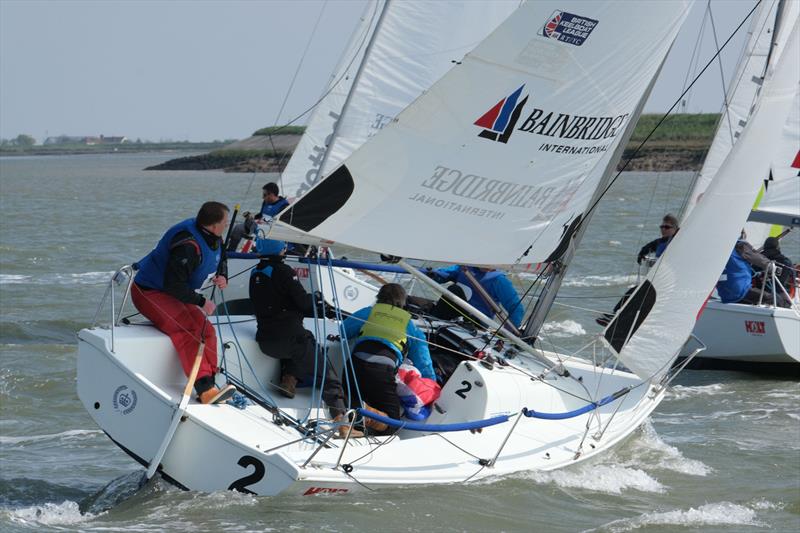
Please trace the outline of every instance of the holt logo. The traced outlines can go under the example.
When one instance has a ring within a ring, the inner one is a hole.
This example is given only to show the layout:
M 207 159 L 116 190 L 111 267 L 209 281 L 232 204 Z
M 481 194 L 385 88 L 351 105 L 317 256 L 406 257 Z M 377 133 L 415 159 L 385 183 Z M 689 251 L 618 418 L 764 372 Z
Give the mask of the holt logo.
M 765 335 L 765 323 L 762 321 L 756 321 L 746 320 L 745 325 L 746 331 L 751 334 L 760 335 Z
M 502 99 L 494 106 L 474 122 L 475 125 L 484 128 L 477 136 L 499 142 L 506 143 L 514 131 L 514 127 L 529 96 L 526 96 L 518 103 L 524 84 L 508 96 Z

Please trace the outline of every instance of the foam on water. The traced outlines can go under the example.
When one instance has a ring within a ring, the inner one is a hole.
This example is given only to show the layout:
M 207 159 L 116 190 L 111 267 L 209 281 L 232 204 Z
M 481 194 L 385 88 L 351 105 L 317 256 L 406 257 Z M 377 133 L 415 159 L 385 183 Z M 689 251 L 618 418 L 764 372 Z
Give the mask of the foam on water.
M 748 507 L 728 502 L 721 502 L 708 504 L 686 510 L 678 510 L 659 512 L 645 513 L 636 518 L 617 520 L 601 527 L 600 530 L 607 530 L 615 532 L 624 532 L 655 525 L 691 527 L 704 526 L 742 526 L 767 527 L 768 525 L 756 520 L 756 511 Z
M 52 440 L 59 440 L 63 442 L 89 439 L 104 433 L 99 430 L 69 430 L 64 432 L 53 434 L 22 436 L 8 437 L 10 436 L 0 436 L 0 444 L 16 444 Z
M 586 334 L 585 329 L 578 322 L 571 320 L 563 320 L 565 321 L 553 322 L 547 322 L 542 327 L 542 334 L 549 335 L 555 337 L 572 337 Z
M 46 274 L 36 277 L 30 275 L 12 274 L 0 274 L 0 284 L 11 285 L 17 284 L 38 285 L 99 285 L 108 282 L 113 272 L 98 272 L 73 273 L 56 273 Z
M 56 526 L 72 525 L 82 523 L 91 520 L 97 516 L 90 513 L 82 514 L 79 509 L 78 503 L 71 501 L 65 501 L 59 504 L 50 503 L 0 512 L 0 516 L 5 513 L 12 522 L 35 527 L 39 525 Z
M 688 386 L 676 385 L 669 389 L 667 393 L 669 399 L 678 400 L 706 395 L 711 396 L 726 394 L 732 394 L 732 393 L 725 384 L 719 383 L 700 386 Z
M 530 472 L 521 476 L 539 483 L 553 483 L 562 488 L 577 488 L 597 492 L 616 494 L 620 494 L 625 490 L 631 489 L 649 493 L 664 493 L 666 489 L 660 482 L 641 469 L 627 467 L 616 464 L 589 464 L 578 466 L 574 468 L 568 468 L 547 472 Z
M 627 466 L 647 466 L 653 468 L 678 472 L 684 474 L 696 476 L 706 476 L 714 470 L 702 462 L 684 457 L 679 450 L 663 441 L 649 421 L 642 426 L 639 437 L 631 441 L 630 448 L 631 458 L 629 464 L 623 463 Z
M 32 278 L 32 276 L 15 274 L 0 274 L 0 284 L 19 284 L 24 283 Z
M 619 286 L 631 285 L 636 282 L 637 278 L 635 275 L 609 275 L 605 276 L 591 275 L 576 279 L 568 279 L 564 281 L 563 286 L 568 287 L 596 287 Z

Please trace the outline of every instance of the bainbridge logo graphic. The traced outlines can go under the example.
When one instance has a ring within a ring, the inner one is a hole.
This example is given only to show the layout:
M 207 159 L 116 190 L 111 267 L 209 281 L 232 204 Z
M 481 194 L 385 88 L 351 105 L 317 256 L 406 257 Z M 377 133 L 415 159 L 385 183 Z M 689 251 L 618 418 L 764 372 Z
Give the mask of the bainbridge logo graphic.
M 514 127 L 528 98 L 527 94 L 519 103 L 517 103 L 524 87 L 524 84 L 508 96 L 502 99 L 474 123 L 477 126 L 484 128 L 479 134 L 480 137 L 499 142 L 507 143 L 514 130 Z
M 542 35 L 546 37 L 577 46 L 581 46 L 589 36 L 598 23 L 598 21 L 593 19 L 557 10 L 553 14 L 545 24 L 542 30 Z

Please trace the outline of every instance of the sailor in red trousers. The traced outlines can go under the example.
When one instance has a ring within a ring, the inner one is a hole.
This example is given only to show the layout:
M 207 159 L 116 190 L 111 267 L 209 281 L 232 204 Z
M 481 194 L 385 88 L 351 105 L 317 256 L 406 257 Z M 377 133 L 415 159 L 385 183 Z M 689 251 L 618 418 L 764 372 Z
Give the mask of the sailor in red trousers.
M 206 317 L 214 313 L 215 303 L 196 292 L 213 273 L 212 282 L 222 290 L 227 286 L 225 267 L 217 274 L 221 258 L 222 236 L 227 226 L 229 209 L 225 204 L 211 201 L 203 204 L 196 217 L 187 219 L 171 227 L 162 237 L 154 249 L 138 263 L 138 270 L 132 290 L 132 300 L 137 309 L 172 340 L 186 375 L 190 374 L 201 340 L 205 341 L 204 353 L 195 384 L 195 389 L 202 404 L 219 403 L 231 397 L 236 390 L 231 384 L 220 390 L 215 385 L 214 376 L 217 370 L 217 341 L 214 328 Z

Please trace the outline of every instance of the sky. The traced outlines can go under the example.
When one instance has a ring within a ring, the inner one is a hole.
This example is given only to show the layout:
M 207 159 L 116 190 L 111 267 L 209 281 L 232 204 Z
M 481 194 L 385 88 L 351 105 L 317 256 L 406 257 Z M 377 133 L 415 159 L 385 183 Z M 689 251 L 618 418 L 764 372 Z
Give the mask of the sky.
M 0 0 L 0 138 L 12 138 L 25 133 L 42 142 L 48 135 L 123 135 L 133 140 L 205 141 L 244 138 L 261 127 L 282 123 L 308 108 L 320 96 L 365 6 L 365 0 L 171 0 L 93 0 Z M 682 92 L 708 1 L 704 0 L 695 3 L 645 108 L 645 112 L 665 112 Z M 720 66 L 712 65 L 687 100 L 686 112 L 719 112 L 722 100 Z M 723 43 L 757 0 L 711 0 L 711 6 L 719 42 Z M 748 28 L 746 23 L 722 55 L 722 70 L 727 80 L 731 77 Z M 701 68 L 716 51 L 708 21 L 701 45 Z M 283 113 L 278 117 L 285 95 L 289 94 Z M 290 93 L 294 73 L 299 72 Z

